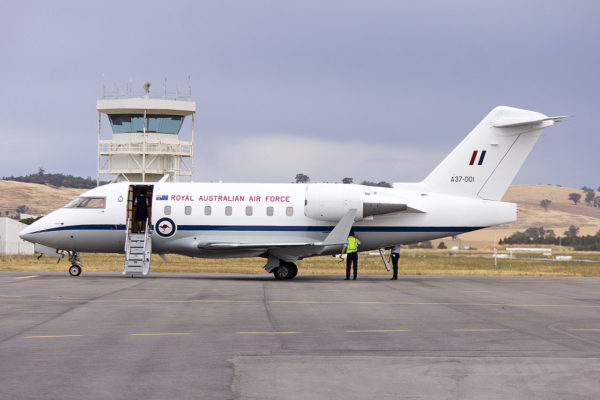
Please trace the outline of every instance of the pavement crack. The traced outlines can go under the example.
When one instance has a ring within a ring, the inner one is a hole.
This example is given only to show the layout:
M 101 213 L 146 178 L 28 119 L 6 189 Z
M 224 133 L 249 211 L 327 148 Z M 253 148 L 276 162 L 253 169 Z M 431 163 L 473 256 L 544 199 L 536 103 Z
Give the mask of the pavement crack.
M 267 282 L 262 282 L 263 294 L 263 305 L 265 310 L 266 316 L 272 331 L 275 332 L 279 330 L 272 312 L 270 308 L 272 303 L 269 298 L 267 291 Z M 279 344 L 280 350 L 285 350 L 285 346 L 284 341 L 281 335 L 273 335 L 276 339 Z

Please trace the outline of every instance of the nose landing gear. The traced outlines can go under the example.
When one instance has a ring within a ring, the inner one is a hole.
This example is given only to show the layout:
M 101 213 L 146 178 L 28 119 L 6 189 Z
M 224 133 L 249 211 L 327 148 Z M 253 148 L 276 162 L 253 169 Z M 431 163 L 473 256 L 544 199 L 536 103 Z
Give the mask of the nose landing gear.
M 82 270 L 81 266 L 82 262 L 80 255 L 75 251 L 69 251 L 68 253 L 69 257 L 69 261 L 71 265 L 68 271 L 70 276 L 78 276 L 81 274 Z

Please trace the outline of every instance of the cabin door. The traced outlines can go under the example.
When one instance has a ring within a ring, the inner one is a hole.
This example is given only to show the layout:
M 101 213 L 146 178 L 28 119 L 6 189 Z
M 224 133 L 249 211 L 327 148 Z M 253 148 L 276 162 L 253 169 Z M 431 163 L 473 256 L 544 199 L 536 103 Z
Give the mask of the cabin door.
M 130 185 L 128 190 L 127 213 L 127 218 L 129 222 L 128 228 L 131 233 L 140 233 L 144 231 L 144 228 L 148 223 L 148 227 L 152 226 L 152 209 L 153 189 L 153 185 Z

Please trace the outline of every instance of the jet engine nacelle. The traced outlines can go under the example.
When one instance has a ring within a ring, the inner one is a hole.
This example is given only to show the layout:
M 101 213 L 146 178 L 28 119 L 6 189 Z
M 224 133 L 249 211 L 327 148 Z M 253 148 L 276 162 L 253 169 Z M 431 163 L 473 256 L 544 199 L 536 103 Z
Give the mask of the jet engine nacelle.
M 308 184 L 307 187 L 305 203 L 305 216 L 324 221 L 339 221 L 349 209 L 357 209 L 355 220 L 360 220 L 366 217 L 377 215 L 408 210 L 405 202 L 393 195 L 386 193 L 380 193 L 377 189 L 359 185 L 343 184 Z

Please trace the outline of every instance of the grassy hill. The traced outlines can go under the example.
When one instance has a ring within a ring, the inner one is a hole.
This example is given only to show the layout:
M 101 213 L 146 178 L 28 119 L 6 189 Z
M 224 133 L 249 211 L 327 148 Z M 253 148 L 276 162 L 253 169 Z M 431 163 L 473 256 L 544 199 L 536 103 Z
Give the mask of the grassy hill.
M 33 183 L 28 183 L 12 181 L 0 180 L 0 211 L 5 217 L 5 211 L 9 211 L 10 215 L 14 214 L 17 207 L 25 204 L 28 208 L 26 212 L 29 214 L 46 214 L 57 208 L 61 207 L 86 190 L 86 189 L 65 188 Z
M 493 247 L 494 242 L 511 234 L 516 231 L 522 231 L 530 227 L 541 227 L 554 230 L 557 236 L 561 236 L 570 225 L 574 225 L 580 228 L 579 235 L 594 234 L 600 229 L 600 208 L 591 207 L 581 202 L 576 205 L 567 198 L 570 192 L 584 193 L 579 189 L 545 185 L 512 185 L 504 196 L 503 201 L 518 203 L 518 218 L 516 222 L 461 235 L 462 244 L 478 248 Z M 539 202 L 544 199 L 548 199 L 552 201 L 547 211 L 542 208 Z M 457 243 L 444 239 L 446 245 Z
M 571 224 L 580 227 L 580 234 L 595 234 L 600 228 L 600 208 L 596 208 L 580 203 L 576 206 L 568 198 L 569 193 L 575 192 L 582 193 L 580 189 L 562 187 L 547 185 L 514 185 L 509 188 L 503 200 L 517 203 L 519 210 L 518 218 L 516 222 L 465 234 L 460 235 L 461 244 L 479 248 L 492 248 L 499 239 L 506 237 L 516 231 L 534 227 L 542 226 L 546 229 L 553 229 L 557 235 L 561 235 Z M 19 205 L 26 205 L 29 213 L 34 214 L 38 213 L 45 214 L 62 206 L 86 190 L 84 189 L 65 188 L 39 184 L 0 180 L 0 212 L 4 215 L 4 210 L 12 210 L 11 214 Z M 434 242 L 435 247 L 440 240 L 445 242 L 448 247 L 460 244 L 450 238 L 445 238 Z M 545 198 L 553 201 L 547 211 L 542 208 L 539 202 Z

